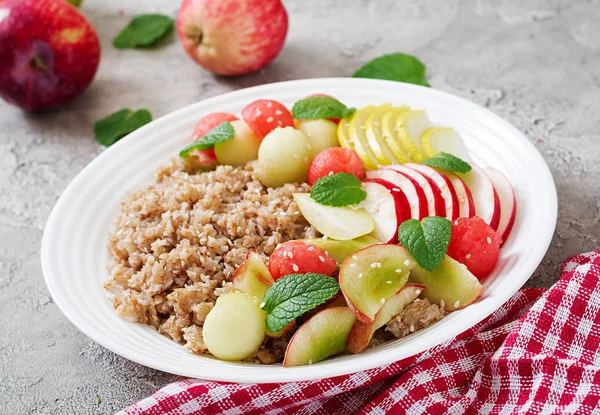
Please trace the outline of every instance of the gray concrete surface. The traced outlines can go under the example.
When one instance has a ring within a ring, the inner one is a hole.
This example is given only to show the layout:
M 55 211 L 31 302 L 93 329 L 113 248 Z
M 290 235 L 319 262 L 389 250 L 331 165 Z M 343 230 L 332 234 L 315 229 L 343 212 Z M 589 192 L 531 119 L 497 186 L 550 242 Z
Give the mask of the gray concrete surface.
M 521 128 L 542 153 L 552 169 L 559 192 L 559 222 L 549 253 L 527 285 L 547 287 L 557 279 L 557 265 L 570 255 L 599 247 L 600 189 L 600 1 L 497 0 L 493 1 L 385 0 L 285 0 L 292 21 L 286 48 L 272 65 L 258 73 L 235 79 L 217 79 L 188 60 L 174 37 L 153 51 L 118 51 L 111 46 L 111 39 L 133 14 L 156 11 L 174 16 L 179 2 L 164 0 L 86 0 L 83 9 L 100 33 L 104 54 L 97 78 L 86 94 L 58 111 L 30 116 L 0 101 L 0 373 L 0 414 L 110 414 L 176 378 L 135 364 L 105 350 L 79 332 L 65 319 L 51 300 L 43 282 L 39 256 L 41 234 L 49 211 L 70 180 L 94 157 L 103 150 L 92 138 L 92 122 L 122 107 L 149 107 L 156 117 L 202 99 L 239 88 L 292 79 L 349 75 L 367 59 L 389 52 L 402 51 L 415 54 L 427 64 L 431 86 L 468 98 L 491 109 Z

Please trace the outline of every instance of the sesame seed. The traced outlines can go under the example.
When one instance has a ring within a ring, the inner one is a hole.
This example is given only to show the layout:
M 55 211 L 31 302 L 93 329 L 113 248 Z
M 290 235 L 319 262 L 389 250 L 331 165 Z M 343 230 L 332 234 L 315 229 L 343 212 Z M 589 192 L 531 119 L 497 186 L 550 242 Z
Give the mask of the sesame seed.
M 396 269 L 395 271 L 396 273 L 400 273 L 403 271 L 400 269 Z
M 470 253 L 465 255 L 465 259 L 470 259 L 471 258 L 471 254 Z
M 402 191 L 398 188 L 393 188 L 392 191 L 397 192 L 399 192 Z
M 294 272 L 298 272 L 299 270 L 299 268 L 297 264 L 292 264 L 292 269 L 293 267 Z
M 358 257 L 355 255 L 353 255 L 352 258 L 353 260 L 358 261 Z
M 458 225 L 458 219 L 456 219 L 454 223 L 454 225 Z
M 383 298 L 379 301 L 383 304 L 385 303 L 385 298 Z
M 288 257 L 291 259 L 293 259 L 293 253 L 292 252 L 288 252 Z
M 376 268 L 377 266 L 377 264 L 375 263 L 373 263 L 369 266 L 372 268 Z
M 297 215 L 301 213 L 299 211 L 295 211 L 294 214 Z
M 410 266 L 410 261 L 411 260 L 407 259 L 404 261 L 404 265 L 408 266 L 409 264 Z
M 262 114 L 263 113 L 259 110 L 256 110 L 255 115 L 256 117 L 260 117 Z
M 490 244 L 492 243 L 492 240 L 488 235 L 487 239 L 487 243 Z
M 440 300 L 440 307 L 444 308 L 445 307 L 445 303 L 444 300 Z
M 381 268 L 382 267 L 382 263 L 378 262 L 377 265 L 378 268 Z
M 275 113 L 277 115 L 281 115 L 282 113 L 282 111 L 280 110 L 276 110 Z
M 277 123 L 279 126 L 283 126 L 283 125 L 282 121 L 278 121 Z
M 458 300 L 454 303 L 454 307 L 457 308 L 460 306 L 460 300 Z
M 267 105 L 268 108 L 271 108 L 272 107 L 272 103 L 270 102 L 268 102 Z
M 386 281 L 386 284 L 392 284 L 392 281 Z
M 308 249 L 308 251 L 313 251 L 314 249 L 313 245 L 312 247 L 311 245 Z
M 415 294 L 418 295 L 420 295 L 421 291 L 422 290 L 415 290 Z
M 268 117 L 266 121 L 269 123 L 273 122 L 274 118 L 273 120 L 273 117 Z
M 309 364 L 310 366 L 313 362 L 313 360 L 311 359 L 309 359 Z
M 322 239 L 323 241 L 327 241 L 328 239 L 327 235 L 323 235 Z
M 349 263 L 349 267 L 353 268 L 357 266 L 356 265 L 355 263 L 351 263 L 350 265 Z
M 358 278 L 362 278 L 363 274 L 364 273 L 359 273 Z
M 318 257 L 321 262 L 325 262 L 325 258 L 322 256 L 320 256 Z
M 265 302 L 261 302 L 260 307 L 261 308 L 263 308 L 265 306 Z
M 333 171 L 329 171 L 328 175 L 330 176 L 334 174 L 334 172 Z
M 411 333 L 415 331 L 415 328 L 413 324 L 411 324 L 409 329 Z

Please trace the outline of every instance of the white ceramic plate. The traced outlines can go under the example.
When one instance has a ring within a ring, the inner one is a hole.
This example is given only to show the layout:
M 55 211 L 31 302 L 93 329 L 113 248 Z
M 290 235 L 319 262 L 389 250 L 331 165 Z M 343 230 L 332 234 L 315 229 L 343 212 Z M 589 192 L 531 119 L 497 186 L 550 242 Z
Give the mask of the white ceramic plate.
M 557 217 L 557 199 L 555 186 L 548 167 L 534 146 L 516 128 L 486 109 L 460 98 L 434 89 L 394 82 L 345 78 L 332 78 L 284 82 L 245 89 L 209 99 L 181 109 L 150 123 L 109 148 L 95 159 L 73 180 L 57 202 L 47 222 L 42 243 L 42 266 L 48 288 L 55 302 L 76 327 L 104 347 L 126 358 L 146 366 L 179 375 L 209 380 L 262 383 L 319 379 L 350 373 L 383 365 L 416 354 L 443 342 L 470 328 L 497 309 L 527 281 L 544 256 L 554 231 Z M 336 97 L 348 105 L 359 107 L 369 104 L 391 103 L 425 109 L 434 123 L 455 128 L 462 136 L 474 162 L 483 167 L 492 166 L 505 173 L 515 188 L 519 207 L 513 231 L 492 274 L 485 281 L 485 289 L 477 302 L 465 309 L 452 313 L 435 325 L 404 338 L 371 348 L 360 354 L 339 356 L 314 365 L 287 369 L 280 365 L 264 366 L 246 363 L 231 363 L 187 353 L 183 347 L 144 325 L 127 322 L 115 314 L 102 284 L 106 280 L 109 255 L 106 248 L 107 236 L 122 201 L 130 190 L 152 182 L 156 168 L 167 162 L 188 142 L 195 123 L 205 114 L 220 111 L 239 114 L 245 105 L 259 98 L 275 99 L 290 107 L 295 101 L 313 93 L 325 93 Z

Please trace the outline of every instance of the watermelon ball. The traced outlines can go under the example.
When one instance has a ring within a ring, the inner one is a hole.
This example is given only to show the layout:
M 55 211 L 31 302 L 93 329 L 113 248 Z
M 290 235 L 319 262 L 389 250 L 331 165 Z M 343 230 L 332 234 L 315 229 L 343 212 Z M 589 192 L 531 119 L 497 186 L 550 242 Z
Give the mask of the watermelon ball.
M 475 275 L 478 279 L 482 279 L 491 271 L 498 259 L 502 240 L 501 234 L 496 233 L 481 217 L 476 216 L 469 218 L 459 218 L 453 223 L 451 239 L 448 248 L 447 254 L 457 261 L 465 265 L 471 273 Z
M 329 256 L 324 250 L 312 244 L 301 241 L 291 241 L 279 245 L 274 251 L 270 257 L 268 267 L 273 279 L 276 280 L 286 275 L 297 273 L 316 273 L 330 276 L 335 272 L 337 265 L 336 261 Z
M 316 94 L 313 94 L 308 96 L 307 98 L 316 97 L 327 97 L 334 98 L 329 95 L 320 93 Z M 339 123 L 341 119 L 339 118 L 327 118 L 331 121 L 337 124 Z
M 364 176 L 365 170 L 365 166 L 362 160 L 354 150 L 346 148 L 337 147 L 333 147 L 325 150 L 316 155 L 309 168 L 308 175 L 308 184 L 313 185 L 318 179 L 331 174 L 336 174 L 341 172 L 354 174 L 360 181 Z
M 274 129 L 278 127 L 294 127 L 294 120 L 289 110 L 282 104 L 273 100 L 260 99 L 249 104 L 241 112 L 243 120 L 247 123 L 256 136 L 261 140 Z
M 196 124 L 192 136 L 192 141 L 197 141 L 201 139 L 211 130 L 224 122 L 228 122 L 238 120 L 238 118 L 232 114 L 228 113 L 216 112 L 218 113 L 212 113 L 205 116 Z M 215 152 L 212 150 L 196 151 L 191 152 L 192 156 L 197 158 L 199 162 L 204 164 L 217 163 Z

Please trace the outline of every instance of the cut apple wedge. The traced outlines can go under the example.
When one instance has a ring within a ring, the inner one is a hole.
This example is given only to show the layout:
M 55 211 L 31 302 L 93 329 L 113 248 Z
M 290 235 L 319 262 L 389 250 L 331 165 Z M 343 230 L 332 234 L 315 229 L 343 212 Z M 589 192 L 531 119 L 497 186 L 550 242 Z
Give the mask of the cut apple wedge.
M 470 158 L 462 139 L 458 133 L 453 128 L 430 128 L 423 133 L 420 138 L 421 146 L 427 158 L 432 157 L 441 152 L 445 152 L 456 156 L 469 163 Z
M 469 218 L 475 215 L 475 207 L 472 195 L 469 189 L 461 178 L 457 175 L 450 171 L 440 169 L 440 173 L 441 172 L 449 179 L 453 186 L 457 196 L 459 208 L 459 217 L 465 217 Z
M 501 207 L 500 212 L 500 218 L 497 231 L 502 237 L 502 245 L 506 241 L 511 231 L 515 221 L 517 209 L 516 197 L 512 186 L 504 174 L 493 168 L 485 168 L 484 170 L 492 182 L 495 189 L 498 195 Z
M 381 128 L 382 136 L 386 143 L 393 153 L 398 161 L 398 163 L 406 163 L 410 161 L 407 151 L 402 145 L 395 132 L 396 124 L 399 115 L 406 111 L 410 111 L 410 108 L 406 106 L 401 106 L 399 107 L 394 107 L 385 113 L 381 120 Z
M 414 163 L 408 163 L 406 166 L 415 170 L 427 178 L 433 189 L 437 189 L 444 204 L 444 210 L 445 215 L 437 215 L 452 221 L 459 217 L 459 200 L 454 186 L 448 177 L 444 174 L 428 166 Z
M 375 331 L 389 322 L 393 317 L 397 315 L 403 310 L 405 306 L 413 302 L 424 290 L 425 286 L 418 284 L 407 284 L 402 287 L 400 291 L 387 301 L 379 312 L 378 312 L 374 321 L 365 323 L 359 320 L 355 322 L 348 336 L 346 345 L 348 350 L 352 353 L 358 353 L 367 348 L 370 341 Z
M 365 200 L 359 204 L 372 218 L 375 226 L 370 235 L 385 243 L 397 243 L 398 228 L 402 222 L 411 218 L 410 207 L 406 197 L 402 191 L 395 191 L 396 186 L 382 179 L 366 179 L 363 183 L 363 188 L 366 192 L 367 196 Z
M 417 265 L 411 271 L 409 277 L 410 282 L 424 285 L 426 288 L 423 294 L 431 303 L 439 304 L 443 301 L 446 310 L 452 311 L 466 307 L 475 301 L 481 293 L 483 288 L 478 279 L 462 264 L 456 261 L 447 255 L 438 267 L 431 272 L 425 270 Z
M 360 250 L 366 247 L 380 242 L 378 239 L 368 235 L 365 235 L 351 240 L 340 241 L 332 239 L 324 239 L 320 238 L 306 239 L 306 241 L 322 249 L 327 252 L 329 256 L 335 260 L 340 265 L 346 258 L 355 252 Z
M 422 147 L 420 139 L 424 132 L 433 126 L 426 113 L 425 110 L 420 110 L 416 111 L 407 111 L 400 114 L 398 118 L 395 130 L 398 138 L 402 144 L 407 150 L 411 156 L 411 161 L 419 162 L 426 158 Z
M 274 281 L 267 267 L 258 254 L 254 252 L 249 252 L 244 263 L 238 267 L 233 276 L 232 280 L 234 288 L 239 291 L 250 295 L 256 298 L 260 301 L 270 286 Z
M 366 176 L 367 179 L 381 179 L 393 184 L 402 192 L 403 192 L 408 201 L 411 214 L 411 218 L 420 220 L 424 217 L 428 216 L 428 202 L 423 190 L 415 180 L 395 170 L 383 168 L 382 169 L 367 171 Z
M 481 217 L 492 229 L 497 230 L 501 213 L 501 208 L 498 195 L 490 179 L 487 175 L 484 170 L 471 163 L 472 170 L 464 174 L 456 173 L 469 188 L 471 192 L 475 206 L 475 215 Z
M 411 168 L 406 165 L 393 165 L 384 167 L 386 168 L 392 169 L 408 177 L 423 190 L 426 200 L 427 200 L 428 212 L 427 216 L 437 216 L 446 217 L 446 206 L 440 190 L 427 176 Z
M 346 350 L 346 341 L 349 333 L 355 321 L 355 317 L 352 311 L 347 307 L 333 307 L 322 310 L 311 318 L 299 328 L 291 339 L 287 347 L 283 363 L 283 367 L 289 367 L 313 364 Z
M 391 104 L 386 104 L 378 107 L 376 109 L 366 120 L 365 126 L 366 128 L 366 135 L 368 142 L 376 157 L 379 164 L 383 165 L 387 165 L 400 162 L 383 137 L 382 130 L 382 120 L 385 114 L 389 112 L 392 108 Z
M 410 271 L 415 265 L 415 261 L 405 248 L 398 245 L 384 244 L 376 244 L 357 252 L 345 260 L 341 267 L 339 277 L 340 287 L 350 308 L 354 311 L 358 319 L 364 322 L 373 322 L 376 314 L 391 297 L 399 291 L 406 282 Z
M 366 128 L 365 126 L 367 118 L 376 110 L 376 107 L 371 105 L 360 109 L 353 114 L 349 121 L 349 125 L 348 130 L 350 139 L 354 144 L 354 149 L 363 160 L 367 169 L 374 169 L 380 164 L 370 146 L 366 134 Z
M 345 207 L 334 207 L 319 204 L 311 198 L 309 193 L 294 193 L 293 196 L 297 204 L 300 211 L 306 220 L 318 231 L 326 236 L 340 241 L 349 240 L 371 233 L 374 228 L 374 223 L 370 216 L 363 210 L 358 208 L 354 209 Z

